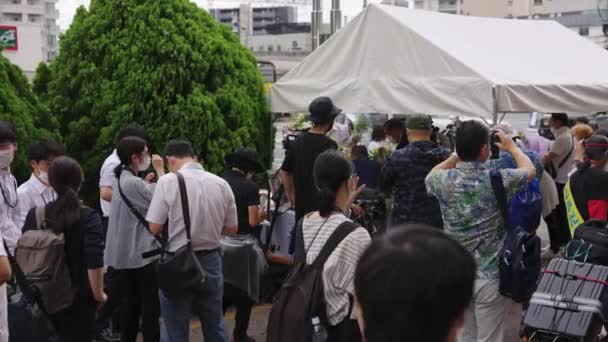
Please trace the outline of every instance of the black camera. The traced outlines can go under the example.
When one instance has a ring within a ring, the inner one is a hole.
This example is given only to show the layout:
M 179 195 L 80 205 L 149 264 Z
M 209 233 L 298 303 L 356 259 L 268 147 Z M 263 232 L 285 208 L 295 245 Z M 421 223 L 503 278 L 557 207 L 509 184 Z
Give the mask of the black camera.
M 498 131 L 492 131 L 492 133 L 490 137 L 491 159 L 499 159 L 500 150 L 497 144 L 501 142 L 500 137 L 497 135 Z

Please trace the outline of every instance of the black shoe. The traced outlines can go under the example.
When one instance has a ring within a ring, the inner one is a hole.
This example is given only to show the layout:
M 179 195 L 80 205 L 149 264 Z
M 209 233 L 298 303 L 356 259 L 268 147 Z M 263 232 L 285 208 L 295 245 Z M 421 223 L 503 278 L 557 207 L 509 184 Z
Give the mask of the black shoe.
M 255 339 L 249 336 L 244 336 L 246 337 L 236 338 L 235 336 L 234 341 L 235 342 L 255 342 Z
M 118 333 L 114 333 L 110 328 L 106 328 L 97 333 L 96 337 L 94 338 L 95 342 L 120 342 L 120 336 Z

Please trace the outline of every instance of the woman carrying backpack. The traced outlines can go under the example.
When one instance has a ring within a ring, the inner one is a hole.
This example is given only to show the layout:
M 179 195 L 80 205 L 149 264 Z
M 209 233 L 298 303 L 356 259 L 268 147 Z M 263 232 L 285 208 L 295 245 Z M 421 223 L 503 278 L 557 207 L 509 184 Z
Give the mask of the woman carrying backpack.
M 315 184 L 321 193 L 318 198 L 319 210 L 308 215 L 303 219 L 302 230 L 307 264 L 312 264 L 319 253 L 334 231 L 342 224 L 346 222 L 352 222 L 347 216 L 351 206 L 364 187 L 357 188 L 358 180 L 352 177 L 353 172 L 351 163 L 338 152 L 334 151 L 328 151 L 323 153 L 316 159 L 313 170 Z M 324 265 L 322 274 L 324 289 L 324 295 L 328 324 L 328 334 L 330 342 L 355 342 L 361 340 L 360 331 L 353 312 L 354 278 L 357 261 L 372 240 L 365 228 L 358 227 L 347 236 L 334 250 Z
M 105 266 L 113 268 L 125 283 L 127 302 L 121 313 L 120 333 L 122 342 L 136 342 L 141 320 L 141 329 L 144 342 L 160 342 L 160 327 L 159 323 L 160 307 L 155 267 L 157 258 L 143 258 L 142 254 L 159 248 L 160 246 L 150 231 L 144 217 L 148 211 L 155 187 L 151 182 L 152 175 L 142 179 L 137 175 L 149 169 L 151 163 L 151 159 L 146 141 L 138 137 L 124 137 L 117 145 L 117 154 L 121 163 L 116 170 L 117 183 L 113 193 L 106 241 Z M 160 164 L 156 165 L 158 176 L 162 176 L 164 172 L 164 165 L 162 159 L 158 157 Z
M 50 315 L 60 341 L 65 342 L 87 342 L 92 341 L 94 333 L 95 314 L 98 307 L 108 299 L 103 289 L 103 236 L 101 219 L 97 211 L 82 205 L 78 195 L 83 182 L 83 170 L 77 161 L 68 157 L 59 157 L 54 160 L 49 171 L 49 181 L 53 189 L 58 195 L 57 199 L 45 206 L 45 217 L 43 229 L 49 229 L 58 234 L 64 234 L 65 242 L 65 260 L 70 275 L 73 292 L 73 302 L 66 308 Z M 27 215 L 23 231 L 37 229 L 36 209 L 32 209 Z

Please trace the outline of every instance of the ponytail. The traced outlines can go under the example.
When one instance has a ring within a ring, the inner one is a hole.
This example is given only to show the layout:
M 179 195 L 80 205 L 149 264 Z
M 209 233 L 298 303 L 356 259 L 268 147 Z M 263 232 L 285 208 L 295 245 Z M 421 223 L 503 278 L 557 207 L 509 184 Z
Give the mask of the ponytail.
M 74 224 L 80 220 L 80 215 L 81 203 L 76 192 L 73 188 L 69 187 L 59 195 L 59 196 L 52 207 L 47 220 L 48 228 L 57 233 L 63 233 L 70 229 Z
M 335 210 L 336 192 L 328 188 L 324 188 L 320 190 L 318 198 L 319 202 L 318 201 L 319 212 L 320 216 L 326 218 Z

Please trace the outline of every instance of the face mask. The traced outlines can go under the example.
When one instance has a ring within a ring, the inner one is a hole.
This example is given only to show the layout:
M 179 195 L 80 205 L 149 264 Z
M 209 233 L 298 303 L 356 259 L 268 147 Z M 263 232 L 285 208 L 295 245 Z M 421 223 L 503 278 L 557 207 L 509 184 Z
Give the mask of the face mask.
M 558 130 L 558 129 L 551 127 L 550 129 L 551 133 L 555 136 L 557 134 Z
M 48 173 L 43 171 L 39 171 L 39 173 L 37 177 L 41 182 L 47 185 L 49 184 Z
M 143 163 L 139 165 L 139 171 L 141 172 L 145 171 L 149 168 L 151 163 L 151 159 L 150 156 L 146 156 L 144 159 Z
M 14 156 L 14 150 L 15 149 L 11 148 L 6 150 L 0 151 L 0 169 L 8 169 L 13 160 Z

